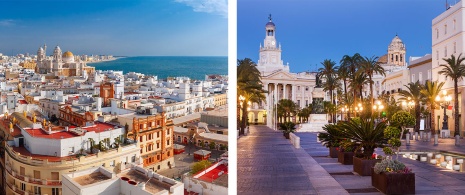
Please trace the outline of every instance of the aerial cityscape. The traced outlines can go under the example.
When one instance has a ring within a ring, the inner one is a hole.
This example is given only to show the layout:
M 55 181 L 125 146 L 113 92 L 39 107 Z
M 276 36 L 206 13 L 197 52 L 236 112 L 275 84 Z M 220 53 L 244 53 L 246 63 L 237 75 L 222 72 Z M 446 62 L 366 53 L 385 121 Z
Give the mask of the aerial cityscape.
M 72 6 L 66 5 L 59 1 L 24 1 L 28 6 L 24 7 L 16 1 L 1 2 L 8 7 L 0 18 L 0 26 L 2 30 L 0 53 L 0 135 L 2 146 L 0 154 L 0 194 L 14 195 L 109 194 L 228 194 L 228 92 L 230 88 L 227 63 L 227 1 L 216 3 L 165 0 L 167 1 L 116 1 L 108 5 L 108 1 L 93 1 L 89 4 L 71 0 Z M 140 18 L 140 13 L 145 13 L 145 18 Z
M 465 70 L 463 12 L 465 5 L 462 1 L 440 3 L 431 1 L 296 1 L 292 3 L 281 1 L 243 1 L 238 1 L 237 126 L 239 134 L 237 142 L 237 194 L 456 194 L 463 194 L 465 179 L 463 162 L 465 158 L 464 142 L 465 110 L 463 97 Z

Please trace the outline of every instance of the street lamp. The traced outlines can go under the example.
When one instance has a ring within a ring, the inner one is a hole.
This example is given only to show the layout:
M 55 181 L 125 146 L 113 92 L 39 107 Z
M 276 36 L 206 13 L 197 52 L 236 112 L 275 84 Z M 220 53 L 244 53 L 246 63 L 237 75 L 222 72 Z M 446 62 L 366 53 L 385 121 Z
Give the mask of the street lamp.
M 362 104 L 361 103 L 357 103 L 359 104 L 355 107 L 355 113 L 356 111 L 355 115 L 357 112 L 362 112 L 363 110 Z
M 245 99 L 245 97 L 241 95 L 240 95 L 238 99 L 239 99 L 239 110 L 243 111 L 242 112 L 242 115 L 246 114 L 244 113 L 242 107 L 243 109 L 244 104 L 243 106 Z M 244 133 L 244 128 L 245 128 L 243 124 L 245 122 L 242 120 L 240 120 L 240 116 L 241 118 L 239 111 L 238 114 L 239 120 L 238 120 L 240 124 L 240 135 L 243 135 Z
M 409 111 L 414 107 L 415 103 L 411 98 L 412 97 L 408 97 L 406 102 L 405 99 L 402 103 L 403 106 L 407 107 Z
M 442 98 L 438 95 L 435 100 L 439 103 L 444 110 L 443 125 L 442 129 L 445 130 L 449 129 L 448 128 L 448 117 L 446 113 L 446 109 L 449 105 L 451 101 L 452 97 L 449 95 L 447 95 L 447 91 L 445 90 L 443 90 L 442 93 Z
M 341 117 L 342 115 L 341 120 L 343 117 L 345 112 L 346 114 L 348 111 L 347 105 L 345 105 L 345 106 L 341 108 L 341 114 L 342 112 Z
M 378 100 L 374 106 L 373 105 L 373 110 L 378 112 L 378 120 L 380 120 L 380 112 L 384 109 L 384 105 L 382 105 L 381 101 Z

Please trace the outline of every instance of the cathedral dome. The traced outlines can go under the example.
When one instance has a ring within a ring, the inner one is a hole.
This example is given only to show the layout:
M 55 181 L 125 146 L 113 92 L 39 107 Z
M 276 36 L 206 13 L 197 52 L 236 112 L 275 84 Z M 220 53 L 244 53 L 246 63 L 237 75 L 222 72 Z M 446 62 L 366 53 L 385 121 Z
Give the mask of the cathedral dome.
M 388 48 L 388 50 L 392 51 L 395 50 L 405 50 L 405 46 L 402 40 L 396 35 L 392 40 Z
M 63 62 L 67 63 L 71 63 L 74 62 L 74 55 L 71 53 L 73 52 L 67 51 L 62 55 Z
M 64 58 L 69 57 L 74 57 L 73 53 L 69 51 L 66 51 L 63 55 L 62 57 Z

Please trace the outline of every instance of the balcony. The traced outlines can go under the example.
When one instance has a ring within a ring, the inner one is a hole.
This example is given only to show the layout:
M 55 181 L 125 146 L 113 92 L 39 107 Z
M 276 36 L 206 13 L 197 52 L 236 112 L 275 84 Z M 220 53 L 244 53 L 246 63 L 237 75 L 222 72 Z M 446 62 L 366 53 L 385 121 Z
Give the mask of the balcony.
M 46 186 L 57 188 L 61 188 L 62 183 L 58 180 L 41 179 L 37 179 L 29 177 L 24 175 L 20 175 L 17 171 L 11 169 L 11 168 L 8 162 L 6 165 L 6 168 L 8 175 L 14 178 L 23 182 L 35 185 Z
M 17 186 L 8 182 L 5 182 L 10 190 L 14 192 L 15 195 L 31 195 L 34 194 L 30 191 L 26 191 L 28 192 L 20 190 Z

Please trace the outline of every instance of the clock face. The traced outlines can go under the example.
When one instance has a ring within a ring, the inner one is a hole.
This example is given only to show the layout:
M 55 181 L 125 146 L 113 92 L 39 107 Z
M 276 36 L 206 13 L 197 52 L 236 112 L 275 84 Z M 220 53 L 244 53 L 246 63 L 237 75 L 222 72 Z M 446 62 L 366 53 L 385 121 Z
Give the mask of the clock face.
M 270 42 L 273 44 L 271 45 L 275 45 L 275 41 Z

